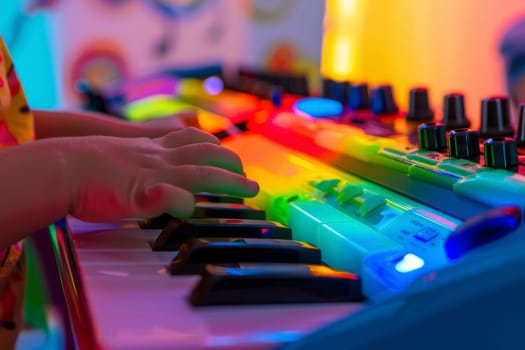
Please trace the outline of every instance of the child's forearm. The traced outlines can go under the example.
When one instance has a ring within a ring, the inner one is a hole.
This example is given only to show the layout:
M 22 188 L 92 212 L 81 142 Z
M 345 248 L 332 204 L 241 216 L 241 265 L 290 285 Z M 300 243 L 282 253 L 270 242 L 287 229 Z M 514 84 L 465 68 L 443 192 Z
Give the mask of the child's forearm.
M 2 231 L 0 235 L 0 248 L 5 247 L 65 216 L 69 210 L 69 196 L 71 192 L 68 188 L 71 182 L 64 171 L 64 159 L 62 149 L 55 143 L 42 143 L 38 142 L 5 149 L 0 152 L 0 210 L 0 227 Z
M 138 125 L 104 115 L 99 113 L 82 111 L 55 111 L 33 110 L 36 138 L 41 139 L 54 137 L 73 136 L 82 136 L 95 135 L 125 137 L 139 137 L 144 136 L 154 137 L 161 136 L 153 130 L 148 130 Z

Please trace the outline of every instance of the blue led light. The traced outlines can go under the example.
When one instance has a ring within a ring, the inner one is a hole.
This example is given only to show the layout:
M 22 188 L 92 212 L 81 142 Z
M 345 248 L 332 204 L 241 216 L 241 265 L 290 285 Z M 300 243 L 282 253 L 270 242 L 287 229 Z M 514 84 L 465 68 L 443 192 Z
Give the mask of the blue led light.
M 342 114 L 344 109 L 342 104 L 339 102 L 331 99 L 318 97 L 310 97 L 308 98 L 304 98 L 296 102 L 293 107 L 294 112 L 300 115 L 304 115 L 309 117 L 318 118 L 326 118 L 338 116 Z
M 405 273 L 413 271 L 419 269 L 424 266 L 424 261 L 419 257 L 411 253 L 406 253 L 401 259 L 401 260 L 396 263 L 395 267 L 396 271 L 403 273 Z
M 214 76 L 212 76 L 206 79 L 205 78 L 203 85 L 206 92 L 210 95 L 217 95 L 221 93 L 222 92 L 224 88 L 224 84 L 222 80 L 218 77 Z
M 272 87 L 271 92 L 271 99 L 273 106 L 277 107 L 281 107 L 282 101 L 282 91 L 280 87 Z

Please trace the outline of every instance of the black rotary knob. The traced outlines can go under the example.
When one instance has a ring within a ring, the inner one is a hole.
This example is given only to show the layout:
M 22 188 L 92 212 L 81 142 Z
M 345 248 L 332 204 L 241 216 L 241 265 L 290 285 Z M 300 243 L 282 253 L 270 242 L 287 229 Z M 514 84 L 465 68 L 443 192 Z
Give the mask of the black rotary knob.
M 344 104 L 346 102 L 349 86 L 349 82 L 345 81 L 337 81 L 329 79 L 323 79 L 323 97 L 324 97 L 338 101 Z
M 484 160 L 485 166 L 498 169 L 510 169 L 516 167 L 518 164 L 518 155 L 516 141 L 510 138 L 492 138 L 484 141 Z
M 434 112 L 430 107 L 429 102 L 428 89 L 424 87 L 418 87 L 410 90 L 409 99 L 409 108 L 406 117 L 406 121 L 416 121 L 421 122 L 430 121 L 434 119 Z
M 517 146 L 522 148 L 525 147 L 525 102 L 521 102 L 519 109 L 518 128 L 516 139 Z
M 498 96 L 496 97 L 491 97 L 483 99 L 481 105 L 481 111 L 480 136 L 483 138 L 506 137 L 514 137 L 514 130 L 511 124 L 509 102 L 508 98 L 503 96 Z
M 465 110 L 464 95 L 459 93 L 452 93 L 444 96 L 443 107 L 443 118 L 442 123 L 446 125 L 447 130 L 450 130 L 462 128 L 469 128 L 471 123 L 466 116 Z
M 478 161 L 480 153 L 479 146 L 479 133 L 475 131 L 465 128 L 461 129 L 456 129 L 451 131 L 448 136 L 447 141 L 449 152 L 449 157 Z
M 323 78 L 322 81 L 322 96 L 326 98 L 329 98 L 331 93 L 331 88 L 334 81 L 330 79 L 326 78 Z
M 428 122 L 428 123 L 421 124 L 418 128 L 418 140 L 419 148 L 424 150 L 439 151 L 443 151 L 447 148 L 446 127 L 443 123 Z
M 391 85 L 381 85 L 372 90 L 371 95 L 371 104 L 370 108 L 375 115 L 383 115 L 398 114 L 399 109 L 393 95 L 393 90 Z
M 363 84 L 351 85 L 348 94 L 348 107 L 352 110 L 359 110 L 368 109 L 370 106 L 370 100 L 368 84 L 362 83 Z

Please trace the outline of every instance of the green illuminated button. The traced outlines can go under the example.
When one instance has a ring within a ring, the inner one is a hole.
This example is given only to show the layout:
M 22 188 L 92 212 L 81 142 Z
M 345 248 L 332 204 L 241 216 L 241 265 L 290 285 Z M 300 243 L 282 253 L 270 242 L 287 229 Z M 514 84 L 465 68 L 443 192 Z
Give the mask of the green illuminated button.
M 452 189 L 453 185 L 461 178 L 452 174 L 443 171 L 436 168 L 426 168 L 414 166 L 409 169 L 409 176 L 423 181 L 427 183 L 437 185 L 445 188 Z
M 444 160 L 438 164 L 438 168 L 442 170 L 446 171 L 459 176 L 466 176 L 475 175 L 478 170 L 482 168 L 478 163 L 471 161 L 463 159 L 448 158 Z
M 343 205 L 345 204 L 358 195 L 362 194 L 363 190 L 361 186 L 348 184 L 342 188 L 336 198 L 336 200 L 339 204 Z
M 414 152 L 407 155 L 407 158 L 410 160 L 421 163 L 431 165 L 437 165 L 440 161 L 444 159 L 446 157 L 442 154 L 437 152 L 428 152 L 422 151 L 424 152 Z
M 351 220 L 350 216 L 325 203 L 314 201 L 306 201 L 302 202 L 292 202 L 289 206 L 289 218 L 288 225 L 292 230 L 292 239 L 309 243 L 313 245 L 317 245 L 318 239 L 318 233 L 320 225 L 324 223 L 337 222 L 342 222 Z
M 368 191 L 365 191 L 360 195 L 353 197 L 350 201 L 350 203 L 358 208 L 358 213 L 362 216 L 366 215 L 373 210 L 385 204 L 385 199 L 384 197 Z
M 337 179 L 326 179 L 328 180 L 324 180 L 316 181 L 312 182 L 311 185 L 320 191 L 325 194 L 328 193 L 335 193 L 334 188 L 337 187 L 341 180 Z
M 405 148 L 394 148 L 386 147 L 388 148 L 384 148 L 380 153 L 383 153 L 388 156 L 397 158 L 398 156 L 402 156 L 406 157 L 408 154 L 408 153 Z
M 295 194 L 291 193 L 280 196 L 277 196 L 272 199 L 270 206 L 266 208 L 267 215 L 269 220 L 279 222 L 287 225 L 289 218 L 289 207 L 291 202 L 300 201 L 305 201 L 310 199 L 307 193 L 298 193 Z
M 376 162 L 382 166 L 404 173 L 408 173 L 408 170 L 412 163 L 411 161 L 407 159 L 407 155 L 417 150 L 416 148 L 409 146 L 400 144 L 393 147 L 392 146 L 383 148 L 379 151 L 379 157 L 376 158 Z
M 356 220 L 349 221 L 329 223 L 321 225 L 319 229 L 318 246 L 322 252 L 323 261 L 331 267 L 345 271 L 349 271 L 360 274 L 362 271 L 363 259 L 373 253 L 393 249 L 397 249 L 401 247 L 397 242 L 366 225 Z
M 401 156 L 408 156 L 408 154 L 412 153 L 418 149 L 414 146 L 401 144 L 397 144 L 395 145 L 390 145 L 386 147 L 384 147 L 383 152 L 394 155 Z
M 486 171 L 478 171 L 475 176 L 465 178 L 457 183 L 454 187 L 455 193 L 492 206 L 517 205 L 524 209 L 525 205 L 525 177 L 508 170 L 486 168 Z

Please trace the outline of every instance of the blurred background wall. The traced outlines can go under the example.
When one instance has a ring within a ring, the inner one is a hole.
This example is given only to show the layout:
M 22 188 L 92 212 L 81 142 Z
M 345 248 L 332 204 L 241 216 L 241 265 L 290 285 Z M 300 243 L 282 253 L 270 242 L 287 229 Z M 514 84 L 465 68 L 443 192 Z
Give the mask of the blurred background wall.
M 60 90 L 57 75 L 58 69 L 57 56 L 53 54 L 53 43 L 56 39 L 51 37 L 50 20 L 48 13 L 45 9 L 52 5 L 53 0 L 31 2 L 22 0 L 15 1 L 0 1 L 0 33 L 14 58 L 18 76 L 24 85 L 24 89 L 32 106 L 37 106 L 41 108 L 51 108 L 58 105 Z
M 79 77 L 86 77 L 99 84 L 150 74 L 160 69 L 195 66 L 216 63 L 232 67 L 246 65 L 277 70 L 308 72 L 314 92 L 319 90 L 319 73 L 332 78 L 374 84 L 392 83 L 401 108 L 406 108 L 408 89 L 413 86 L 424 85 L 429 87 L 434 108 L 439 109 L 443 95 L 450 91 L 462 91 L 466 94 L 468 114 L 478 116 L 480 99 L 489 95 L 506 93 L 502 62 L 498 52 L 499 41 L 503 32 L 513 20 L 525 13 L 525 3 L 521 0 L 395 0 L 67 0 L 23 0 L 19 1 L 2 1 L 0 5 L 0 30 L 15 57 L 19 74 L 34 107 L 74 106 L 79 102 L 73 86 Z
M 318 75 L 321 50 L 324 2 L 316 0 L 280 0 L 274 1 L 258 0 L 188 0 L 184 1 L 156 0 L 69 0 L 59 2 L 51 12 L 53 22 L 52 31 L 59 63 L 65 103 L 69 105 L 76 100 L 73 85 L 80 76 L 86 76 L 96 84 L 154 73 L 160 69 L 194 67 L 215 63 L 232 68 L 242 65 L 285 70 L 307 70 Z
M 393 83 L 396 96 L 402 109 L 406 109 L 409 88 L 415 86 L 428 86 L 433 106 L 438 113 L 444 94 L 453 91 L 460 91 L 466 94 L 467 112 L 475 123 L 478 119 L 481 99 L 492 95 L 507 94 L 502 60 L 498 52 L 499 42 L 503 33 L 516 18 L 525 16 L 525 2 L 521 0 L 405 0 L 327 0 L 325 27 L 326 31 L 323 50 L 322 73 L 332 78 L 372 84 Z

